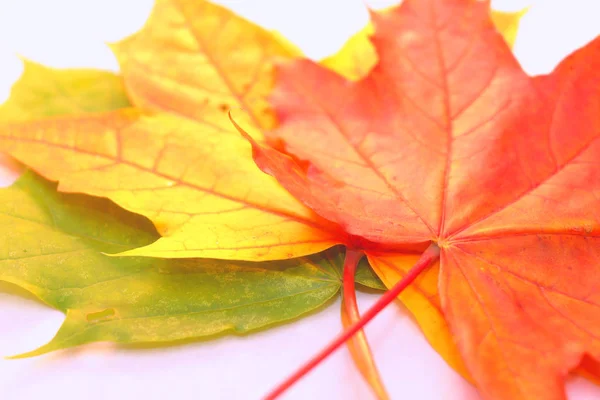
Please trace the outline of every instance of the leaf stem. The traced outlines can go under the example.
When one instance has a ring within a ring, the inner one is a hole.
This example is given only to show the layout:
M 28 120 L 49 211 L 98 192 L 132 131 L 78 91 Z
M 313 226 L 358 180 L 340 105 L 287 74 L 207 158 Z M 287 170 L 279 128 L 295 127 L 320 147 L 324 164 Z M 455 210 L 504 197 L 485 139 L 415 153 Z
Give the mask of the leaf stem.
M 400 281 L 395 284 L 392 288 L 382 295 L 378 301 L 368 310 L 364 313 L 362 317 L 341 333 L 328 345 L 268 394 L 264 398 L 264 400 L 274 400 L 282 394 L 305 375 L 312 370 L 325 359 L 360 330 L 388 305 L 426 269 L 435 261 L 439 258 L 440 248 L 433 242 L 425 251 L 417 262 Z
M 358 319 L 359 313 L 355 293 L 355 275 L 358 263 L 364 254 L 362 252 L 350 249 L 347 249 L 346 251 L 343 269 L 343 300 L 345 309 L 350 318 L 354 319 Z
M 351 338 L 346 343 L 352 357 L 358 369 L 373 391 L 378 400 L 388 400 L 389 398 L 376 366 L 365 332 L 362 328 Z M 354 323 L 360 320 L 360 315 L 356 299 L 355 278 L 358 263 L 364 255 L 362 251 L 346 249 L 345 260 L 343 270 L 343 289 L 341 317 L 344 328 L 348 328 Z

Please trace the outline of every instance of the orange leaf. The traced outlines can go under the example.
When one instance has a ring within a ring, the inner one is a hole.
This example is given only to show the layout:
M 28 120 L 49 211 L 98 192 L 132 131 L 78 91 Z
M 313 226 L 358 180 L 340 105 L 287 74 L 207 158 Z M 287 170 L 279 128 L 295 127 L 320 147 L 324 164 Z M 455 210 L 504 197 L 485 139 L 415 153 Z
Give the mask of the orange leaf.
M 257 164 L 275 177 L 296 197 L 325 218 L 338 224 L 348 235 L 344 242 L 348 247 L 364 250 L 370 258 L 425 249 L 432 241 L 441 249 L 439 279 L 441 307 L 467 368 L 485 399 L 564 399 L 563 381 L 568 372 L 576 367 L 584 355 L 600 360 L 600 300 L 596 293 L 600 280 L 595 268 L 600 260 L 598 209 L 600 133 L 600 38 L 570 56 L 550 76 L 531 78 L 524 73 L 490 20 L 488 2 L 467 0 L 424 1 L 408 0 L 391 13 L 373 15 L 375 33 L 372 39 L 381 61 L 366 79 L 353 84 L 307 60 L 282 69 L 274 100 L 281 125 L 268 139 L 279 144 L 276 149 L 253 142 Z
M 438 266 L 428 271 L 400 296 L 401 300 L 416 318 L 428 341 L 453 368 L 467 379 L 471 380 L 457 350 L 442 312 L 437 287 Z M 367 75 L 377 62 L 377 55 L 374 47 L 369 38 L 373 33 L 373 26 L 370 22 L 361 30 L 352 36 L 337 53 L 322 60 L 320 64 L 334 71 L 348 79 L 357 80 Z M 370 256 L 370 264 L 388 288 L 393 287 L 405 274 L 418 258 L 414 255 L 407 255 L 397 254 L 387 255 L 383 254 L 378 257 Z M 511 48 L 514 44 L 520 20 L 528 9 L 517 12 L 502 12 L 492 10 L 491 15 L 494 24 Z M 352 340 L 347 343 L 353 349 L 368 349 L 368 346 L 357 347 Z M 356 340 L 362 340 L 366 345 L 366 339 L 361 331 L 357 336 Z
M 51 180 L 60 180 L 59 189 L 66 192 L 81 192 L 109 198 L 128 210 L 147 216 L 152 220 L 163 237 L 149 246 L 131 250 L 122 254 L 164 257 L 200 257 L 226 259 L 260 260 L 283 259 L 317 252 L 337 243 L 328 224 L 292 197 L 272 178 L 262 173 L 254 164 L 250 155 L 250 146 L 237 134 L 227 131 L 230 126 L 195 122 L 170 115 L 145 115 L 133 108 L 113 112 L 75 117 L 59 117 L 22 124 L 4 124 L 0 133 L 0 145 L 2 149 Z
M 375 49 L 369 38 L 373 33 L 373 25 L 369 23 L 363 28 L 349 39 L 338 52 L 322 60 L 320 64 L 351 80 L 357 80 L 364 77 L 377 64 L 377 54 Z M 527 9 L 516 12 L 502 12 L 492 10 L 491 14 L 495 27 L 503 36 L 506 41 L 511 47 L 514 45 L 520 20 L 527 11 Z

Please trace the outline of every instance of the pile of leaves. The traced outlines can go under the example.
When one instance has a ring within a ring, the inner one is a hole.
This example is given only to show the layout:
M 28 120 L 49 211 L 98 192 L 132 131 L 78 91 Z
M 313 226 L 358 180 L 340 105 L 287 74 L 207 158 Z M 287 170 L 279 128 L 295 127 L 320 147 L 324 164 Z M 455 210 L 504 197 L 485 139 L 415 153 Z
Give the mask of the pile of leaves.
M 12 187 L 0 190 L 0 216 L 3 241 L 0 279 L 20 286 L 67 315 L 54 339 L 20 358 L 96 341 L 163 342 L 228 333 L 245 333 L 297 318 L 324 305 L 343 288 L 342 320 L 349 329 L 331 346 L 348 341 L 354 360 L 378 397 L 387 398 L 361 327 L 399 294 L 433 347 L 487 399 L 564 399 L 564 378 L 574 368 L 592 378 L 600 377 L 600 216 L 600 38 L 571 54 L 550 75 L 531 77 L 524 73 L 510 51 L 520 14 L 491 13 L 485 0 L 407 0 L 397 8 L 372 13 L 372 23 L 352 38 L 339 53 L 319 63 L 310 61 L 282 38 L 206 1 L 159 0 L 144 29 L 112 47 L 122 68 L 119 75 L 93 70 L 55 70 L 26 61 L 24 74 L 0 110 L 0 149 L 29 168 Z M 361 318 L 356 307 L 355 283 L 374 289 L 392 288 Z M 300 376 L 302 372 L 269 395 L 274 398 Z

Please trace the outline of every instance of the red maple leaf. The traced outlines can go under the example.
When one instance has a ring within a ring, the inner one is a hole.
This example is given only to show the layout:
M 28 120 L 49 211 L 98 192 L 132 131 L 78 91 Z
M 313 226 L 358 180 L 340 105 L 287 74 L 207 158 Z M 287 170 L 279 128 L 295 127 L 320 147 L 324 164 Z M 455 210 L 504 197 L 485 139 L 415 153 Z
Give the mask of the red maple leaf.
M 579 364 L 584 355 L 600 359 L 600 215 L 600 37 L 567 58 L 550 75 L 533 78 L 524 73 L 489 18 L 489 2 L 472 0 L 408 0 L 392 12 L 372 15 L 375 31 L 372 39 L 381 60 L 367 78 L 354 84 L 309 61 L 296 62 L 279 70 L 279 85 L 273 98 L 281 126 L 269 135 L 273 147 L 253 142 L 255 161 L 294 195 L 321 216 L 339 225 L 344 233 L 340 238 L 350 249 L 364 251 L 372 264 L 389 265 L 416 251 L 424 254 L 413 270 L 379 302 L 379 306 L 362 317 L 367 322 L 423 270 L 439 260 L 439 288 L 442 310 L 466 365 L 485 399 L 565 399 L 563 382 L 568 372 Z M 329 351 L 359 329 L 364 321 L 349 330 L 330 346 Z

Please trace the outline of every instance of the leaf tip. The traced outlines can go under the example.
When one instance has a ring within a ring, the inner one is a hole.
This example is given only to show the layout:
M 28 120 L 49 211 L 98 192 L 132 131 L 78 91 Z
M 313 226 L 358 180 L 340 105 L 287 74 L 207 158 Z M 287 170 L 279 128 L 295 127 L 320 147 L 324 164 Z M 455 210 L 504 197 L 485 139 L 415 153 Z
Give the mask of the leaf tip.
M 58 349 L 58 348 L 53 345 L 53 341 L 34 350 L 14 355 L 8 356 L 4 356 L 4 359 L 9 360 L 16 360 L 21 359 L 30 358 L 42 355 Z

